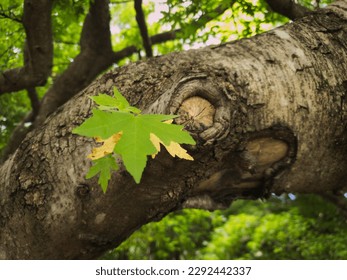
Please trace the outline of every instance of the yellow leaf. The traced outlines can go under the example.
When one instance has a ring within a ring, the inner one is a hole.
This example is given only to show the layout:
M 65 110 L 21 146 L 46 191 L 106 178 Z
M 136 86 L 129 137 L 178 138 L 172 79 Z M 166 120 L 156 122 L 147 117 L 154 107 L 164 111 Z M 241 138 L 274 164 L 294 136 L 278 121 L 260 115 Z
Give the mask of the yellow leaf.
M 151 133 L 150 134 L 150 140 L 153 144 L 157 151 L 156 153 L 151 155 L 153 159 L 155 158 L 158 153 L 159 151 L 160 153 L 160 143 L 162 143 L 161 141 L 155 134 Z
M 163 144 L 164 146 L 172 157 L 174 157 L 176 156 L 182 159 L 190 160 L 194 160 L 187 152 L 186 150 L 181 147 L 178 143 L 174 142 L 170 142 L 170 145 L 168 146 L 165 145 L 157 136 L 152 133 L 150 133 L 150 139 L 157 151 L 156 153 L 152 155 L 153 160 L 160 150 L 160 144 Z
M 95 138 L 96 142 L 103 142 L 103 144 L 99 147 L 93 148 L 92 153 L 87 156 L 89 158 L 93 160 L 95 160 L 103 157 L 113 152 L 115 146 L 120 139 L 122 134 L 122 132 L 119 132 L 104 140 L 99 137 L 97 137 Z
M 184 148 L 181 147 L 178 143 L 174 142 L 170 142 L 170 145 L 168 146 L 163 145 L 165 146 L 165 147 L 172 157 L 174 157 L 176 156 L 182 159 L 190 160 L 194 160 L 187 152 Z

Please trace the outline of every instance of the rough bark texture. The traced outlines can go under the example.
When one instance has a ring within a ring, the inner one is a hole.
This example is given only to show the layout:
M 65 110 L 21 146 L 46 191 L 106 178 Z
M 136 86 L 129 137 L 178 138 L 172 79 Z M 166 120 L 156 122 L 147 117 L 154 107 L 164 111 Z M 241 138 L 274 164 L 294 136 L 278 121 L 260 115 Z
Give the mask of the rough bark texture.
M 347 33 L 347 4 L 344 0 L 298 21 L 253 38 L 223 45 L 169 55 L 132 64 L 106 74 L 51 115 L 41 127 L 29 133 L 18 149 L 0 168 L 0 259 L 60 259 L 95 258 L 107 249 L 117 246 L 143 224 L 160 219 L 173 210 L 183 207 L 199 207 L 214 209 L 226 206 L 236 199 L 252 199 L 285 192 L 320 193 L 345 188 L 347 164 L 346 149 Z M 184 123 L 199 144 L 195 147 L 187 147 L 196 161 L 192 162 L 169 157 L 164 151 L 154 160 L 149 160 L 141 184 L 137 185 L 124 169 L 114 173 L 107 193 L 103 195 L 96 179 L 86 180 L 85 175 L 91 163 L 85 158 L 95 144 L 91 140 L 71 134 L 71 130 L 89 116 L 93 105 L 89 96 L 102 92 L 111 94 L 113 86 L 117 86 L 133 105 L 151 113 L 181 113 L 178 122 Z

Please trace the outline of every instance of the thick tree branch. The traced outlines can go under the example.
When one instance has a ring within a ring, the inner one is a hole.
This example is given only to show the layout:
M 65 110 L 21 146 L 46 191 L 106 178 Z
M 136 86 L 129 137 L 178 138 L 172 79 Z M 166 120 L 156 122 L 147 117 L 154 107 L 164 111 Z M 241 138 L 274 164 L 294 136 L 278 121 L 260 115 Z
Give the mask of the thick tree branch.
M 153 55 L 151 43 L 151 41 L 149 37 L 148 32 L 147 26 L 144 13 L 142 7 L 142 0 L 135 0 L 134 2 L 134 6 L 136 13 L 136 19 L 140 32 L 142 38 L 143 44 L 146 54 L 147 57 L 152 57 Z
M 293 0 L 266 0 L 266 1 L 272 10 L 292 20 L 295 20 L 301 18 L 311 12 L 310 9 L 307 8 L 297 3 Z
M 0 74 L 0 94 L 20 90 L 45 84 L 47 78 L 51 72 L 53 53 L 51 22 L 52 1 L 42 0 L 25 0 L 24 4 L 23 23 L 26 34 L 25 59 L 23 68 L 16 68 L 8 70 Z
M 112 65 L 114 54 L 112 50 L 110 29 L 109 27 L 110 17 L 108 4 L 109 0 L 100 0 L 98 1 L 91 1 L 89 12 L 85 19 L 80 40 L 81 52 L 74 60 L 63 74 L 57 78 L 54 84 L 48 91 L 43 99 L 41 109 L 37 119 L 36 126 L 43 122 L 47 116 L 94 80 L 96 76 Z

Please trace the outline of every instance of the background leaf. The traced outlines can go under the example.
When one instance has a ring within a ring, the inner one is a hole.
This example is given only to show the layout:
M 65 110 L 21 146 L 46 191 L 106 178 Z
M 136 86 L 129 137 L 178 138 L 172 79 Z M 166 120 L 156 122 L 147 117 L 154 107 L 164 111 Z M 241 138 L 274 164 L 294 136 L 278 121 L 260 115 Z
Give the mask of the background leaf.
M 99 178 L 98 182 L 100 185 L 104 193 L 106 192 L 108 184 L 108 182 L 110 179 L 112 170 L 118 170 L 118 166 L 115 160 L 112 155 L 108 155 L 106 156 L 101 158 L 94 161 L 93 162 L 94 164 L 90 169 L 86 176 L 86 179 L 91 179 L 89 178 L 93 177 L 99 173 Z

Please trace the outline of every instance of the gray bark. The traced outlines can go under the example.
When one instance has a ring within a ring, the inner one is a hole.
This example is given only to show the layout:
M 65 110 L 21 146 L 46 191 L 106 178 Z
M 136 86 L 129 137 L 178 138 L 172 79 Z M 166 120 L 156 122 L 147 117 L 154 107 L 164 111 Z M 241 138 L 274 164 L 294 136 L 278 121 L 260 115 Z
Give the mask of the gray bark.
M 234 199 L 253 199 L 286 192 L 321 193 L 346 189 L 346 148 L 347 34 L 347 3 L 343 0 L 298 21 L 253 38 L 218 46 L 167 55 L 132 64 L 107 73 L 51 115 L 42 126 L 30 132 L 17 150 L 0 168 L 0 259 L 78 259 L 95 258 L 108 249 L 118 245 L 143 224 L 156 220 L 181 207 L 198 207 L 213 209 L 228 206 Z M 86 158 L 95 144 L 92 140 L 72 134 L 71 130 L 88 118 L 93 105 L 90 96 L 102 92 L 111 94 L 113 86 L 117 87 L 134 106 L 151 113 L 178 113 L 182 116 L 176 121 L 184 124 L 199 143 L 196 147 L 186 147 L 194 158 L 193 162 L 172 158 L 162 151 L 155 160 L 149 160 L 140 184 L 136 185 L 130 175 L 123 169 L 114 173 L 107 194 L 103 194 L 95 178 L 86 181 L 85 175 L 91 163 Z

